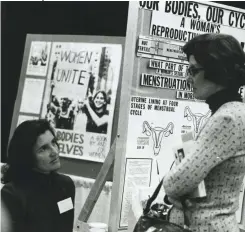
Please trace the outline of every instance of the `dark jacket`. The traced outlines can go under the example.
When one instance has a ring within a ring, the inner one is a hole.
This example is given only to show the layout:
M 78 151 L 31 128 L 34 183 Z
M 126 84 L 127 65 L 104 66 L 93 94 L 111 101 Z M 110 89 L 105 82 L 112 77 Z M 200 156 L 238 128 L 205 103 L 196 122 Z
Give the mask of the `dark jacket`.
M 67 176 L 56 173 L 54 173 L 47 175 L 33 172 L 28 180 L 15 183 L 11 182 L 8 183 L 2 188 L 1 193 L 2 200 L 10 212 L 13 229 L 14 232 L 72 232 L 74 216 L 74 208 L 61 214 L 57 203 L 70 197 L 74 206 L 75 188 L 73 181 Z

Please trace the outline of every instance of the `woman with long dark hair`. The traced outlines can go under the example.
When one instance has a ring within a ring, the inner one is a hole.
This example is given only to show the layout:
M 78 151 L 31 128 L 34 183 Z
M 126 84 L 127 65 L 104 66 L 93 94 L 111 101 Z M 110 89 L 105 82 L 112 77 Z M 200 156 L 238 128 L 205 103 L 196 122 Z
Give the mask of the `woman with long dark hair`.
M 98 91 L 93 97 L 91 102 L 85 101 L 85 105 L 87 109 L 86 111 L 88 119 L 86 129 L 87 132 L 101 133 L 106 134 L 107 132 L 109 111 L 107 109 L 107 96 L 105 92 L 103 91 Z
M 205 100 L 212 112 L 211 116 L 193 143 L 190 151 L 178 166 L 170 171 L 164 178 L 163 186 L 168 197 L 173 206 L 170 216 L 170 221 L 183 225 L 184 219 L 183 211 L 180 202 L 184 202 L 184 207 L 186 218 L 190 223 L 190 229 L 194 232 L 239 232 L 239 229 L 235 214 L 239 206 L 239 194 L 245 174 L 245 106 L 239 93 L 239 88 L 245 84 L 245 55 L 238 41 L 233 36 L 222 34 L 204 34 L 196 37 L 190 41 L 182 48 L 186 54 L 189 62 L 189 76 L 188 81 L 192 84 L 195 97 L 201 100 Z M 190 198 L 191 194 L 198 185 L 203 179 L 206 187 L 206 196 L 201 198 Z

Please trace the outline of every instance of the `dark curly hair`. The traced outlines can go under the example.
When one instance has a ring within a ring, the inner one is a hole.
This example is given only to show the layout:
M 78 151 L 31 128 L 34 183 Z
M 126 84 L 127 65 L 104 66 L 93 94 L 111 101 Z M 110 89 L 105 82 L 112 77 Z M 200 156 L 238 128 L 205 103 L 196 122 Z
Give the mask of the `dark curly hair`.
M 237 40 L 233 36 L 225 34 L 203 34 L 195 37 L 184 45 L 183 50 L 189 60 L 190 55 L 194 55 L 197 62 L 204 68 L 205 74 L 205 78 L 216 83 L 228 88 L 238 89 L 240 86 L 245 85 L 245 54 L 241 46 Z
M 8 151 L 7 164 L 3 166 L 1 171 L 3 175 L 2 179 L 2 183 L 6 183 L 12 181 L 18 181 L 25 180 L 28 176 L 34 166 L 34 159 L 33 148 L 39 136 L 44 133 L 48 130 L 55 136 L 54 130 L 46 119 L 40 119 L 38 120 L 31 120 L 25 121 L 18 126 L 15 131 L 11 139 L 8 147 Z

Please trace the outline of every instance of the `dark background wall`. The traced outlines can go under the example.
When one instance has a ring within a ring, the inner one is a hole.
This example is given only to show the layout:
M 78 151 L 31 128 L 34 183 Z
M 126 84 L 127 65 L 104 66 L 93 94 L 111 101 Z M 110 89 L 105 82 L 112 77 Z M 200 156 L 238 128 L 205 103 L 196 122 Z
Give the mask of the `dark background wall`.
M 1 113 L 1 130 L 2 134 L 1 149 L 1 162 L 6 162 L 6 152 L 14 105 L 17 93 L 19 79 L 22 62 L 22 58 L 25 45 L 26 34 L 63 34 L 86 35 L 124 36 L 126 36 L 127 17 L 128 9 L 128 2 L 86 2 L 1 2 L 1 58 Z M 245 3 L 243 2 L 220 1 L 219 3 L 245 9 Z
M 128 7 L 128 2 L 27 2 L 2 2 L 1 6 L 2 10 L 2 42 L 1 46 L 2 50 L 2 72 L 1 76 L 2 82 L 1 100 L 2 112 L 2 150 L 1 161 L 6 162 L 6 152 L 14 105 L 17 93 L 19 80 L 26 37 L 26 34 L 63 34 L 86 35 L 126 36 L 126 30 Z

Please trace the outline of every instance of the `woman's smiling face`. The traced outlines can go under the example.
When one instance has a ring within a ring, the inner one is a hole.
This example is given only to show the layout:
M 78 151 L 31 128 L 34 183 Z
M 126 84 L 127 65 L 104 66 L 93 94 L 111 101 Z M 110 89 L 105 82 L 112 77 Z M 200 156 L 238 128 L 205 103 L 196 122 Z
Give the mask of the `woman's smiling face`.
M 94 100 L 94 104 L 97 110 L 98 109 L 99 109 L 103 107 L 106 103 L 104 96 L 101 92 L 97 94 Z

